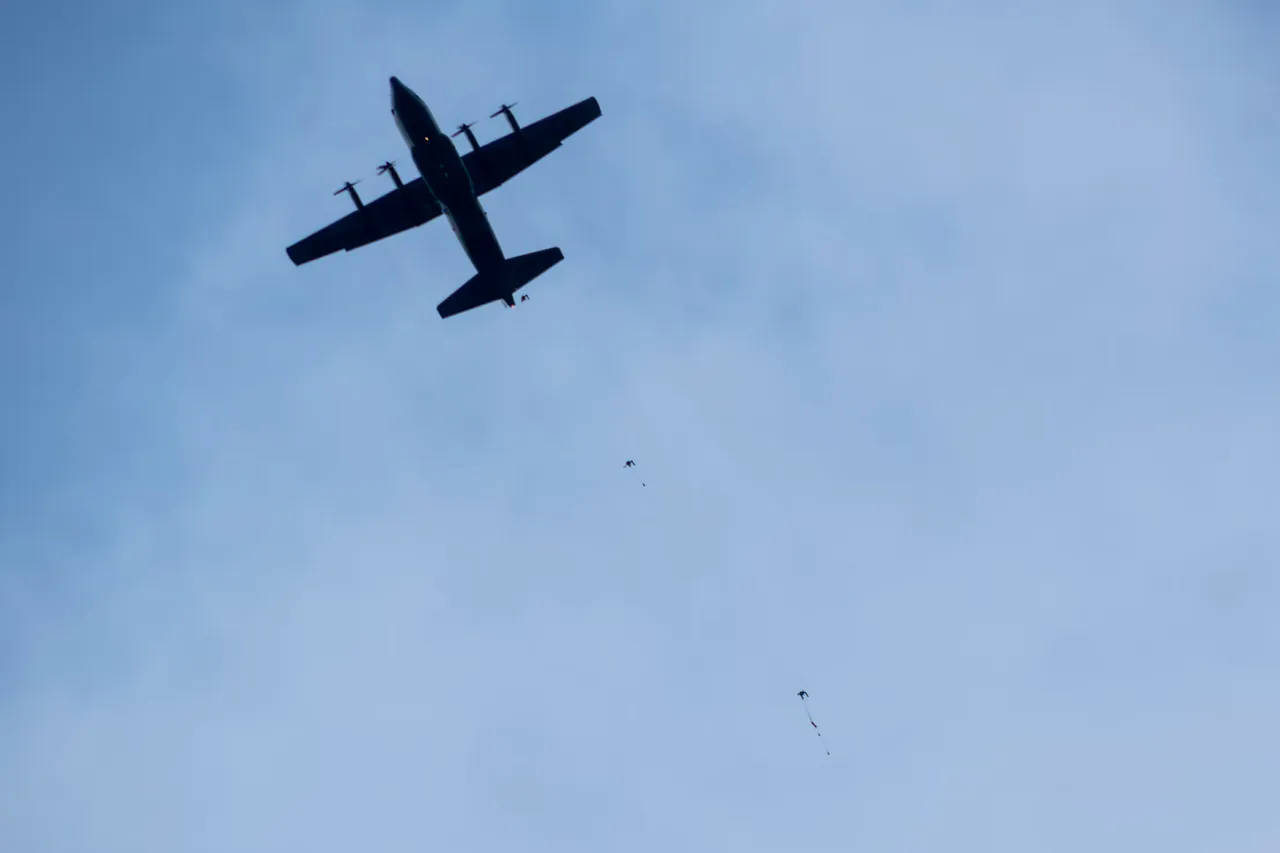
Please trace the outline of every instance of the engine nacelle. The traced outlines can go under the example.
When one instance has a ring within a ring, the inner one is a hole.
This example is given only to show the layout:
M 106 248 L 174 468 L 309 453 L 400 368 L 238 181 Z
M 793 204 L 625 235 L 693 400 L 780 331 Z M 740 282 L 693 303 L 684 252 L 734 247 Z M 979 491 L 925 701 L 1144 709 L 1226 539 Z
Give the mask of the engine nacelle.
M 495 118 L 500 115 L 504 115 L 508 121 L 514 133 L 519 134 L 521 129 L 511 110 L 518 103 L 504 104 L 495 113 L 491 114 L 490 118 Z
M 345 192 L 349 193 L 358 210 L 364 208 L 364 204 L 354 187 L 360 181 L 358 180 L 355 182 L 346 182 L 343 187 L 337 190 L 333 193 L 335 196 Z
M 390 173 L 391 176 L 397 188 L 402 188 L 405 186 L 394 167 L 394 162 L 388 161 L 379 166 L 377 170 L 378 174 Z
M 477 139 L 470 128 L 474 125 L 471 123 L 462 123 L 452 135 L 455 139 L 460 133 L 465 135 L 473 150 L 477 150 L 481 147 Z

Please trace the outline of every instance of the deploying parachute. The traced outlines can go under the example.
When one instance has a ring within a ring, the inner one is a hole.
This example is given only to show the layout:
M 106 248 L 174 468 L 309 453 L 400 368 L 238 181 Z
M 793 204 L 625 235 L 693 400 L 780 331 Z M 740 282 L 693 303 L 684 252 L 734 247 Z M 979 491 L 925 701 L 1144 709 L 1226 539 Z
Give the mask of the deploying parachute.
M 811 724 L 815 730 L 819 738 L 821 738 L 821 733 L 815 721 L 814 721 L 808 705 L 808 695 L 806 691 L 802 690 L 796 694 L 801 698 L 804 705 L 806 714 Z M 824 744 L 824 749 L 827 755 L 831 755 L 828 749 L 827 751 Z

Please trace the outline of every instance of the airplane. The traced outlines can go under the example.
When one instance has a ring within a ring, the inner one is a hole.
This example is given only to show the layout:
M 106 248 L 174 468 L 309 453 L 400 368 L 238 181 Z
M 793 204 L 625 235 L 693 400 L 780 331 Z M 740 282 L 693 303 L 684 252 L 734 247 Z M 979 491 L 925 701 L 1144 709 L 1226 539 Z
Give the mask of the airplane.
M 378 167 L 378 174 L 389 173 L 396 188 L 367 204 L 359 197 L 353 182 L 346 182 L 334 195 L 348 192 L 357 209 L 288 247 L 287 255 L 297 266 L 343 250 L 350 251 L 445 216 L 477 273 L 437 306 L 442 319 L 500 300 L 514 308 L 514 293 L 565 258 L 559 246 L 515 256 L 505 256 L 478 198 L 498 187 L 561 146 L 565 139 L 602 115 L 600 106 L 593 96 L 521 128 L 507 103 L 489 117 L 506 116 L 512 132 L 480 146 L 469 124 L 462 124 L 452 136 L 444 133 L 422 99 L 393 75 L 390 79 L 392 115 L 421 176 L 405 183 L 390 160 Z M 473 150 L 460 155 L 451 139 L 464 133 Z

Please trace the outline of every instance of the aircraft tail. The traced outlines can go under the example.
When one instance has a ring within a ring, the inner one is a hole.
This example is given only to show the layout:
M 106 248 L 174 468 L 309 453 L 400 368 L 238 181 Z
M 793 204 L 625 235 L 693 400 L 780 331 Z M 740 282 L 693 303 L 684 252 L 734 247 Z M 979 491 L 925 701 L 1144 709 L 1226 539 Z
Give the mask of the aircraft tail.
M 521 255 L 506 258 L 501 266 L 475 275 L 437 306 L 441 318 L 453 316 L 491 302 L 500 300 L 513 307 L 515 292 L 564 259 L 564 255 L 558 246 Z

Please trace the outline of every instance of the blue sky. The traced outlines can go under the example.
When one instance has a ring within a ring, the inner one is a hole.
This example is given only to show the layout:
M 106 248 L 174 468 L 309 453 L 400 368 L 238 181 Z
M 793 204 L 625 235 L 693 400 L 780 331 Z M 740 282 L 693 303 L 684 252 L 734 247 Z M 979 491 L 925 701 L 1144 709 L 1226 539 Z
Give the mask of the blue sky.
M 95 4 L 0 12 L 7 191 L 0 333 L 0 849 L 19 851 L 679 850 L 1272 851 L 1280 840 L 1272 794 L 1280 770 L 1277 475 L 1280 278 L 1276 13 L 1261 2 L 1010 4 L 752 2 L 728 8 L 662 3 L 283 4 Z M 471 274 L 465 256 L 442 224 L 295 270 L 283 247 L 348 209 L 331 190 L 406 154 L 388 111 L 391 73 L 418 90 L 444 124 L 484 118 L 505 100 L 527 121 L 594 94 L 605 117 L 483 202 L 509 254 L 561 245 L 567 260 L 530 287 L 531 302 L 439 321 L 434 306 Z M 806 688 L 833 755 L 823 755 L 794 692 Z

